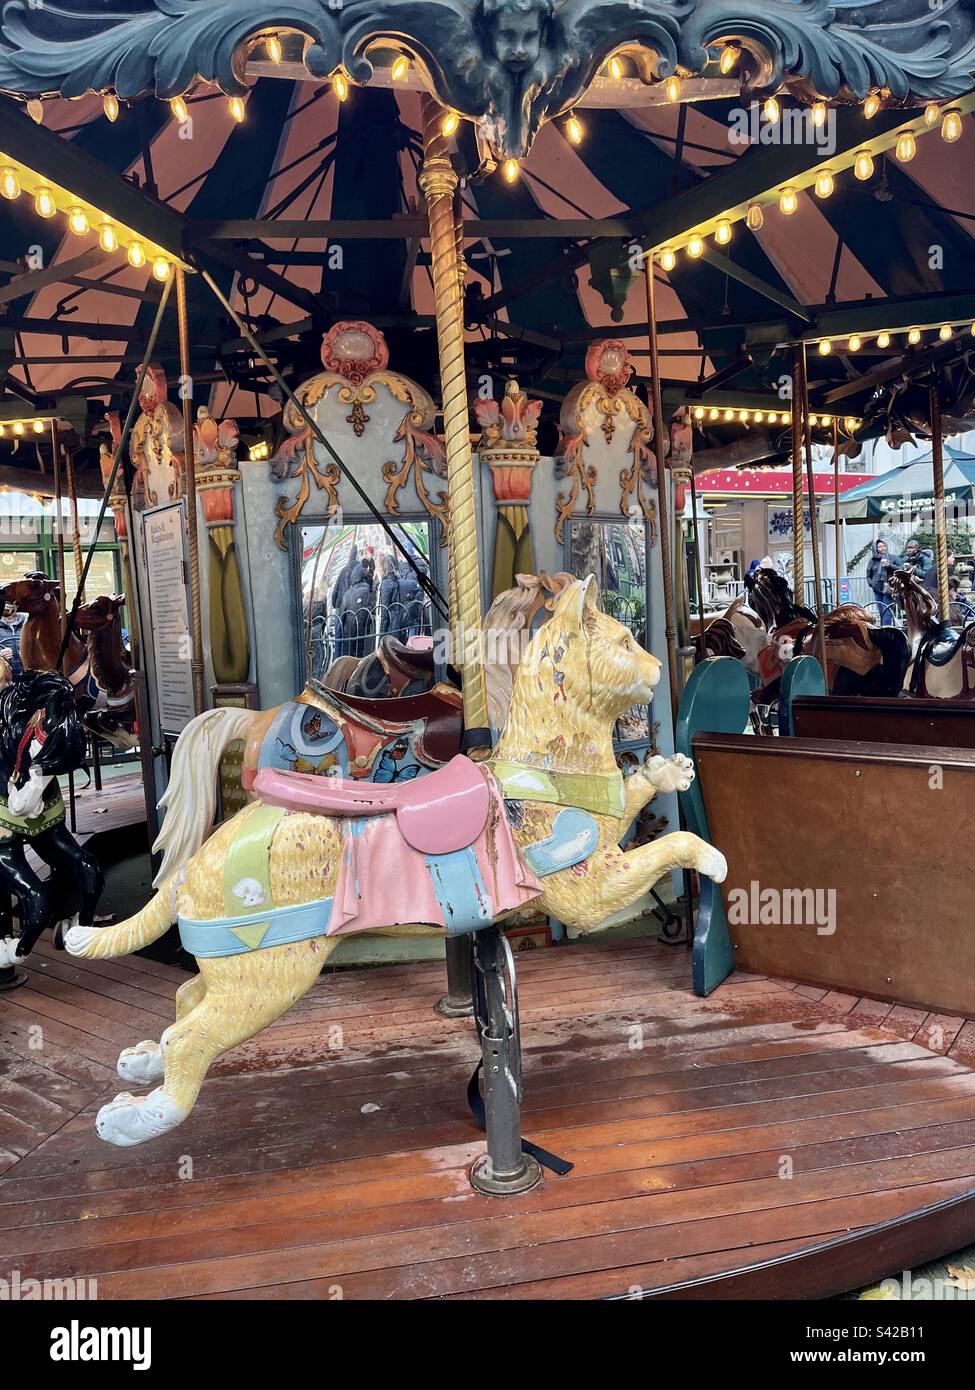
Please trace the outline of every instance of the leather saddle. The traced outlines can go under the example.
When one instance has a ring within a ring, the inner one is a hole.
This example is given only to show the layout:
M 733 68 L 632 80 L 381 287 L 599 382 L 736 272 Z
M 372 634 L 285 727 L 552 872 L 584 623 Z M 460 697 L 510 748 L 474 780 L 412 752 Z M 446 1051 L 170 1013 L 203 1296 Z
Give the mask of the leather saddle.
M 264 803 L 295 811 L 355 818 L 395 814 L 400 834 L 413 849 L 426 854 L 441 855 L 472 845 L 486 825 L 490 804 L 490 789 L 486 777 L 470 759 L 459 754 L 443 767 L 413 781 L 390 785 L 320 777 L 313 775 L 263 768 L 257 775 L 253 787 Z
M 962 646 L 975 632 L 975 628 L 969 627 L 961 630 L 942 625 L 925 636 L 920 645 L 917 655 L 917 659 L 936 667 L 941 667 L 949 664 L 954 660 Z
M 435 675 L 435 664 L 432 637 L 417 636 L 404 643 L 389 633 L 381 637 L 375 650 L 362 657 L 344 656 L 337 658 L 325 672 L 323 683 L 330 691 L 368 698 L 396 698 L 412 686 L 429 686 Z

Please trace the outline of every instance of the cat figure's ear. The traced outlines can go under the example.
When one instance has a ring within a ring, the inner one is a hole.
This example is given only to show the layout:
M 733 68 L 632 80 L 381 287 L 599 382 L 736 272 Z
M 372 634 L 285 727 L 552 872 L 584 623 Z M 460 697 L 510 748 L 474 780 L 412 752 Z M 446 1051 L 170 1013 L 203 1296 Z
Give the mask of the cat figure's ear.
M 582 580 L 578 580 L 567 586 L 557 599 L 553 612 L 553 621 L 562 623 L 566 630 L 577 631 L 581 630 L 586 610 L 599 611 L 599 593 L 595 575 L 591 574 Z

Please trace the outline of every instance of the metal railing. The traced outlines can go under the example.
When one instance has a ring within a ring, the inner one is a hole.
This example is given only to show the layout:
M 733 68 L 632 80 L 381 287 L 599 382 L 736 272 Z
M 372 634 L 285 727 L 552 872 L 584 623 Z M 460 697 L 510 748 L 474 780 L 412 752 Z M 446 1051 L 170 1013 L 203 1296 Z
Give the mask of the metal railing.
M 430 605 L 428 600 L 418 598 L 407 602 L 348 610 L 317 613 L 312 619 L 310 675 L 319 679 L 334 661 L 343 656 L 360 658 L 374 651 L 379 639 L 388 634 L 403 642 L 414 636 L 430 634 L 432 630 Z

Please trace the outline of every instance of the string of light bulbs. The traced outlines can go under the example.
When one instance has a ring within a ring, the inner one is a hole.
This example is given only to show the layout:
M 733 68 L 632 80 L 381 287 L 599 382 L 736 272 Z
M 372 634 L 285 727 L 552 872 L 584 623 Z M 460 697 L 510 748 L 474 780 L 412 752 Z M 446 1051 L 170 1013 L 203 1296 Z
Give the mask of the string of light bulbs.
M 771 425 L 789 426 L 792 421 L 792 412 L 788 410 L 772 410 L 748 408 L 726 405 L 705 406 L 699 403 L 686 402 L 685 406 L 690 410 L 696 424 L 708 423 Z M 852 436 L 862 423 L 861 417 L 852 416 L 834 416 L 827 413 L 811 412 L 809 416 L 810 428 L 832 429 L 834 420 Z
M 10 437 L 23 437 L 32 434 L 43 434 L 52 423 L 52 417 L 33 417 L 24 419 L 0 421 L 0 439 Z

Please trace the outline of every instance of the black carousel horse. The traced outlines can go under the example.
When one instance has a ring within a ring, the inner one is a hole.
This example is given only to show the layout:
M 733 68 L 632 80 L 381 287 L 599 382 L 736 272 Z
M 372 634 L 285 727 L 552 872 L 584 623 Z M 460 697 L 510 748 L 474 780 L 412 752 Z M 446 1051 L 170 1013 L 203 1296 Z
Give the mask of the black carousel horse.
M 58 777 L 82 767 L 85 751 L 85 736 L 71 682 L 58 673 L 27 670 L 0 693 L 0 889 L 18 897 L 21 936 L 0 938 L 0 990 L 24 983 L 26 976 L 16 965 L 31 951 L 44 929 L 59 921 L 59 912 L 71 892 L 78 894 L 79 909 L 72 921 L 91 926 L 104 883 L 99 864 L 67 831 Z M 43 881 L 29 864 L 25 851 L 28 844 L 52 870 L 50 880 Z
M 900 693 L 910 656 L 907 638 L 899 628 L 876 626 L 868 613 L 857 605 L 845 604 L 824 617 L 827 663 L 831 671 L 831 693 L 839 695 L 896 696 Z M 817 654 L 818 638 L 816 614 L 796 602 L 787 580 L 776 571 L 764 567 L 745 577 L 750 606 L 763 622 L 770 639 L 759 661 L 766 684 L 751 693 L 753 705 L 770 708 L 777 699 L 782 668 L 790 655 Z

